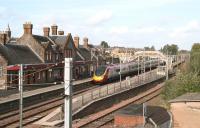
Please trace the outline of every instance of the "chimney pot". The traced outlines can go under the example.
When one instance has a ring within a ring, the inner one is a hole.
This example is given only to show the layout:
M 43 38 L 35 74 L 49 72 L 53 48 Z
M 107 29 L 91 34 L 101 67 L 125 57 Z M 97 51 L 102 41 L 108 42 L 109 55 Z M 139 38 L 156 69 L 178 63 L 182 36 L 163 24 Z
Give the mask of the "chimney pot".
M 24 34 L 27 34 L 32 35 L 32 31 L 33 25 L 32 26 L 31 22 L 25 22 L 27 23 L 23 24 L 24 30 Z
M 43 28 L 44 36 L 47 36 L 48 37 L 50 32 L 50 28 L 49 27 L 45 27 Z
M 83 39 L 84 44 L 83 44 L 85 48 L 89 48 L 88 43 L 88 39 L 89 38 L 85 37 Z
M 52 31 L 52 35 L 57 35 L 57 32 L 58 26 L 54 24 L 54 25 L 51 26 Z
M 76 48 L 79 48 L 79 38 L 80 37 L 76 36 L 74 38 L 74 43 Z
M 59 32 L 58 30 L 58 35 L 64 35 L 64 31 L 60 30 Z
M 6 43 L 7 37 L 6 39 L 7 35 L 5 32 L 1 32 L 0 35 L 0 42 L 5 45 Z

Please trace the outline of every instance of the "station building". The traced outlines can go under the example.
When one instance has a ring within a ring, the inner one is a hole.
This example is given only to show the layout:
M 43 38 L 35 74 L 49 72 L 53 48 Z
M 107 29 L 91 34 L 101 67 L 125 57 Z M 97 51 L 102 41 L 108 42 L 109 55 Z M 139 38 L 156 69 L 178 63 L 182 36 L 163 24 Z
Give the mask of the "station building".
M 25 77 L 24 80 L 24 84 L 35 84 L 46 83 L 59 82 L 63 81 L 64 69 L 64 63 L 63 65 L 64 58 L 73 58 L 73 79 L 80 79 L 85 78 L 91 76 L 93 71 L 97 68 L 98 64 L 105 64 L 97 62 L 104 62 L 104 58 L 90 45 L 87 37 L 83 37 L 83 45 L 79 44 L 79 36 L 72 37 L 71 33 L 66 34 L 61 30 L 58 31 L 58 26 L 54 24 L 50 27 L 43 27 L 43 35 L 35 35 L 32 33 L 33 29 L 33 24 L 26 22 L 23 26 L 24 32 L 22 36 L 18 38 L 11 38 L 11 31 L 9 25 L 6 31 L 0 32 L 0 88 L 3 88 L 9 85 L 11 86 L 17 84 L 19 65 L 17 64 L 24 64 L 24 73 Z

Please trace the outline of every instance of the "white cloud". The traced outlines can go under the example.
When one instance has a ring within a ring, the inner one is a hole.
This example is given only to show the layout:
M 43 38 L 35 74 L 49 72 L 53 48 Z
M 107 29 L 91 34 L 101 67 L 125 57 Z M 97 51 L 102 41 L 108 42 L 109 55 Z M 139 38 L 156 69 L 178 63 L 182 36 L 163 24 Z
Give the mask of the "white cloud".
M 200 32 L 200 22 L 196 21 L 198 20 L 194 20 L 187 23 L 187 24 L 181 27 L 176 28 L 168 35 L 172 38 L 185 38 L 190 35 L 195 33 Z
M 101 10 L 97 12 L 87 20 L 87 23 L 90 25 L 96 25 L 100 23 L 104 22 L 108 20 L 112 17 L 112 11 L 110 10 Z
M 112 35 L 120 34 L 124 34 L 129 32 L 129 31 L 128 27 L 124 26 L 119 26 L 121 27 L 112 27 L 109 32 L 109 34 L 114 34 Z
M 143 27 L 134 29 L 133 32 L 137 34 L 145 34 L 156 33 L 165 31 L 165 29 L 157 26 L 154 26 L 150 27 Z
M 5 16 L 6 8 L 1 6 L 0 6 L 0 18 L 1 18 Z
M 154 3 L 155 6 L 162 6 L 168 4 L 173 4 L 178 2 L 179 1 L 181 0 L 149 0 L 149 2 Z

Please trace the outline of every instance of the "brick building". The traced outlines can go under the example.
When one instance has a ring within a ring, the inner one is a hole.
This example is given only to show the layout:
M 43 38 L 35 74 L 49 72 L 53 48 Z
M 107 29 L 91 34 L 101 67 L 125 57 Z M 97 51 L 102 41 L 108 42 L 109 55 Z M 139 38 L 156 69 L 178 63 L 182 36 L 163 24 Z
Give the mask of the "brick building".
M 5 89 L 7 81 L 7 76 L 3 74 L 7 74 L 7 69 L 6 71 L 7 65 L 7 61 L 5 57 L 1 55 L 0 56 L 0 89 Z M 3 44 L 0 44 L 0 48 L 2 45 Z M 1 52 L 1 48 L 0 50 Z
M 22 36 L 17 39 L 11 37 L 11 31 L 8 25 L 6 31 L 0 34 L 1 49 L 0 54 L 1 64 L 0 66 L 4 67 L 8 66 L 8 74 L 11 74 L 7 78 L 1 77 L 5 82 L 1 81 L 2 83 L 6 83 L 6 81 L 13 84 L 12 79 L 16 79 L 16 75 L 11 75 L 13 74 L 17 74 L 19 66 L 16 66 L 16 64 L 27 64 L 29 65 L 24 67 L 26 68 L 24 74 L 27 75 L 56 63 L 59 64 L 51 69 L 46 70 L 39 73 L 36 73 L 25 78 L 25 84 L 48 83 L 54 82 L 63 81 L 63 77 L 64 71 L 62 61 L 63 63 L 64 58 L 73 58 L 73 79 L 79 79 L 90 76 L 92 72 L 96 69 L 97 65 L 98 58 L 99 58 L 97 54 L 92 55 L 91 46 L 88 42 L 88 38 L 83 38 L 83 45 L 79 45 L 79 37 L 77 36 L 73 38 L 71 34 L 64 35 L 64 31 L 58 31 L 58 26 L 54 24 L 51 26 L 51 30 L 52 34 L 50 34 L 50 27 L 44 27 L 43 29 L 44 35 L 34 35 L 32 32 L 33 28 L 33 24 L 26 22 L 23 26 L 24 32 Z

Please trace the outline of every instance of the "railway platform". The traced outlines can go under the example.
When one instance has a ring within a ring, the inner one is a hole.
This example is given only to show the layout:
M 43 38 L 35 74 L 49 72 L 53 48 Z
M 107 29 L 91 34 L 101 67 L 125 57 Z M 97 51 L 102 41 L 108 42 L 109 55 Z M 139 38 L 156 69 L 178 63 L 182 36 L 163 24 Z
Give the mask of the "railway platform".
M 32 102 L 32 104 L 37 101 L 42 101 L 42 100 L 51 98 L 61 96 L 63 94 L 64 90 L 64 85 L 62 84 L 57 84 L 59 85 L 48 86 L 50 87 L 45 87 L 29 91 L 27 91 L 23 92 L 24 104 L 30 105 Z M 9 111 L 12 108 L 16 106 L 17 106 L 19 98 L 19 93 L 14 93 L 16 94 L 9 95 L 5 97 L 0 97 L 0 111 L 6 110 L 5 109 Z M 73 88 L 77 88 L 80 85 L 86 83 L 91 82 L 91 80 L 93 79 L 89 78 L 87 79 L 86 79 L 75 81 L 71 84 L 75 87 Z

